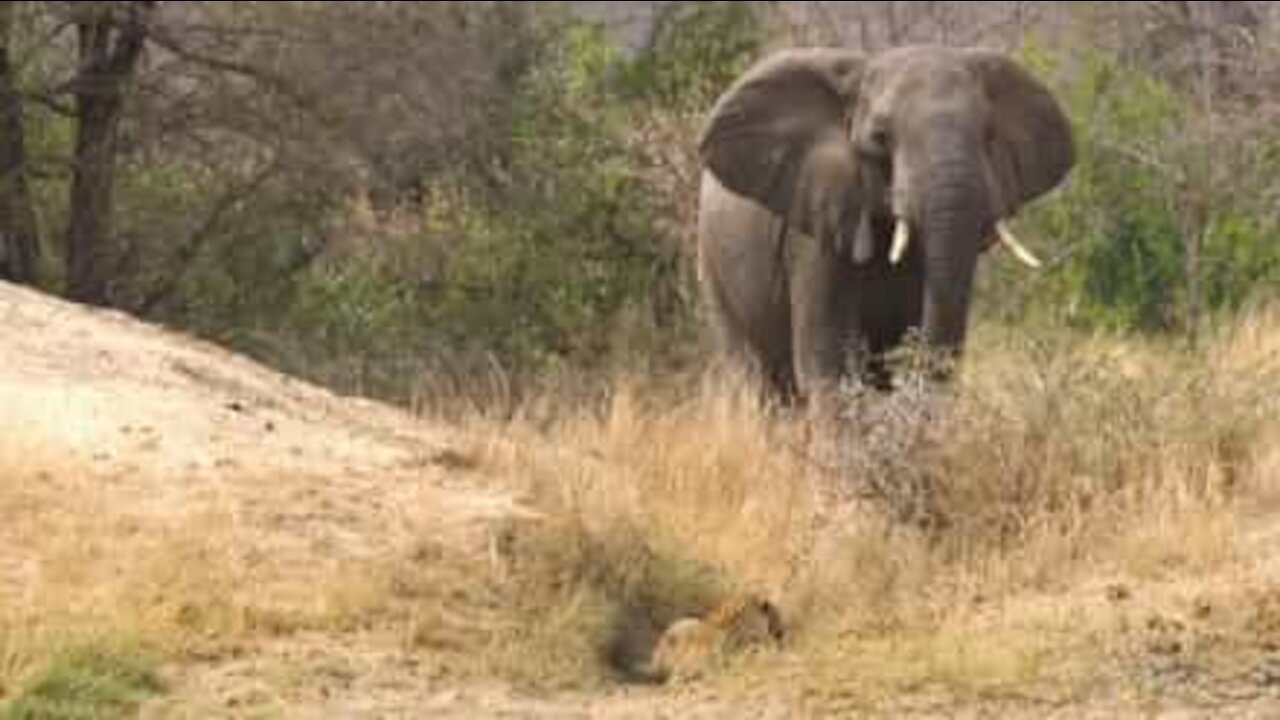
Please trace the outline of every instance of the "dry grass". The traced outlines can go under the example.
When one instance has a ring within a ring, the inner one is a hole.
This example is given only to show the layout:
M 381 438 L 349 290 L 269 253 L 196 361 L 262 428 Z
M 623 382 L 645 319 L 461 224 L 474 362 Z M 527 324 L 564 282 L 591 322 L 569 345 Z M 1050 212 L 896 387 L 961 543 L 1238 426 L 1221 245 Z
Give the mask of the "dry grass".
M 417 671 L 428 677 L 447 665 L 460 677 L 475 677 L 493 666 L 487 655 L 476 656 L 508 619 L 495 594 L 499 587 L 482 571 L 477 573 L 468 548 L 442 547 L 432 532 L 424 530 L 416 544 L 378 559 L 328 559 L 318 547 L 307 557 L 280 548 L 275 533 L 237 516 L 232 508 L 206 508 L 185 514 L 178 509 L 160 524 L 129 511 L 130 500 L 101 485 L 60 486 L 47 477 L 0 485 L 0 516 L 19 545 L 5 550 L 29 557 L 21 596 L 0 598 L 0 702 L 34 693 L 68 656 L 87 648 L 126 646 L 175 664 L 215 666 L 251 656 L 270 645 L 308 637 L 337 661 L 384 648 L 422 657 Z M 280 480 L 264 476 L 263 484 Z
M 254 541 L 235 531 L 233 518 L 212 510 L 179 515 L 160 526 L 126 507 L 130 500 L 90 482 L 58 483 L 50 476 L 38 478 L 13 475 L 0 494 L 0 515 L 19 547 L 9 547 L 28 559 L 20 569 L 22 594 L 0 603 L 0 689 L 13 690 L 22 686 L 60 654 L 101 637 L 118 637 L 173 657 L 198 657 L 233 652 L 247 636 L 321 625 L 330 626 L 332 592 L 301 602 L 302 587 L 293 598 L 277 574 L 254 558 Z M 343 587 L 334 576 L 333 587 Z
M 786 651 L 744 657 L 711 681 L 749 693 L 773 686 L 834 708 L 877 707 L 905 694 L 939 701 L 1029 697 L 1067 702 L 1161 640 L 1170 613 L 1206 602 L 1240 612 L 1215 622 L 1200 658 L 1257 646 L 1258 627 L 1275 625 L 1280 569 L 1257 544 L 1274 536 L 1280 495 L 1280 309 L 1259 309 L 1194 352 L 1164 343 L 982 329 L 958 385 L 942 394 L 910 386 L 892 396 L 848 394 L 839 423 L 821 423 L 759 406 L 752 392 L 729 381 L 620 380 L 606 399 L 572 407 L 555 397 L 496 419 L 479 410 L 459 428 L 470 443 L 438 462 L 471 488 L 513 490 L 539 511 L 539 518 L 495 520 L 483 548 L 460 548 L 423 518 L 377 527 L 395 540 L 370 544 L 371 524 L 344 517 L 360 508 L 338 482 L 317 493 L 308 480 L 270 476 L 219 486 L 151 506 L 156 478 L 100 477 L 9 430 L 1 457 L 0 572 L 19 593 L 0 597 L 0 698 L 21 693 L 65 653 L 99 637 L 118 638 L 179 662 L 237 657 L 265 639 L 322 636 L 333 647 L 389 647 L 422 661 L 418 673 L 459 683 L 493 677 L 542 688 L 600 688 L 633 675 L 663 625 L 741 592 L 762 595 L 780 607 L 790 634 Z M 365 484 L 358 494 L 382 513 L 376 492 L 396 493 L 408 475 Z
M 254 652 L 260 643 L 309 634 L 327 636 L 338 648 L 360 633 L 386 633 L 391 644 L 431 652 L 463 638 L 471 652 L 493 599 L 482 594 L 489 585 L 466 565 L 470 548 L 437 549 L 448 523 L 434 523 L 396 551 L 402 529 L 385 524 L 379 538 L 353 537 L 350 528 L 331 526 L 345 492 L 324 492 L 319 477 L 266 474 L 222 482 L 212 477 L 152 476 L 153 470 L 102 473 L 100 467 L 25 440 L 21 428 L 9 427 L 0 463 L 6 472 L 0 486 L 0 702 L 34 691 L 69 656 L 88 648 L 126 646 L 177 663 L 216 663 Z M 384 543 L 390 552 L 369 557 L 360 547 L 372 539 Z M 388 489 L 405 488 L 406 478 L 387 476 Z M 290 487 L 306 489 L 311 495 L 271 492 Z M 185 488 L 168 498 L 165 488 Z
M 603 408 L 500 427 L 479 423 L 493 439 L 488 460 L 518 482 L 551 519 L 509 542 L 503 557 L 530 616 L 553 619 L 506 647 L 518 666 L 543 667 L 547 658 L 593 654 L 623 668 L 644 654 L 656 628 L 680 615 L 704 610 L 728 594 L 750 591 L 775 599 L 795 632 L 789 670 L 815 679 L 811 691 L 860 688 L 863 698 L 937 687 L 969 697 L 1021 692 L 1038 685 L 1068 694 L 1125 647 L 1117 624 L 1124 620 L 1102 588 L 1212 585 L 1248 564 L 1244 516 L 1261 498 L 1275 494 L 1275 455 L 1266 456 L 1280 429 L 1280 313 L 1261 309 L 1193 353 L 1170 343 L 984 330 L 957 389 L 943 395 L 911 387 L 891 397 L 850 394 L 840 423 L 819 425 L 762 408 L 744 391 L 713 382 L 682 396 L 645 382 L 621 382 Z M 582 679 L 591 657 L 556 678 Z

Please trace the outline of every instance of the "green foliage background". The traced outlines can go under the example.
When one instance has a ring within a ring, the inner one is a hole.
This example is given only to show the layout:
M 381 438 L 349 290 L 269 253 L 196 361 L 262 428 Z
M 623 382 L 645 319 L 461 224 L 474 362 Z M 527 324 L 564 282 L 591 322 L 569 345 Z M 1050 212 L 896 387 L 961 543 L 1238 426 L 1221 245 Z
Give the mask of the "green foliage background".
M 521 43 L 504 68 L 502 101 L 486 117 L 482 159 L 424 169 L 412 178 L 412 192 L 388 207 L 353 212 L 350 187 L 276 174 L 232 205 L 185 255 L 174 256 L 171 238 L 192 234 L 191 221 L 229 186 L 227 177 L 181 154 L 153 150 L 125 161 L 117 191 L 120 256 L 113 296 L 127 308 L 245 350 L 284 368 L 345 389 L 405 400 L 425 375 L 498 367 L 511 380 L 555 372 L 594 375 L 623 368 L 676 369 L 696 354 L 699 336 L 692 230 L 686 217 L 672 223 L 671 208 L 688 204 L 687 187 L 656 181 L 651 156 L 667 149 L 637 145 L 635 130 L 656 118 L 677 118 L 678 140 L 692 143 L 700 118 L 724 87 L 779 38 L 762 3 L 667 3 L 651 45 L 630 57 L 553 2 L 529 13 L 505 8 Z M 1177 332 L 1185 306 L 1185 263 L 1179 212 L 1183 188 L 1141 156 L 1194 169 L 1197 153 L 1222 151 L 1179 142 L 1197 130 L 1196 106 L 1185 89 L 1099 48 L 1054 49 L 1029 41 L 1019 51 L 1025 63 L 1052 85 L 1068 110 L 1076 132 L 1079 162 L 1066 185 L 1031 207 L 1018 222 L 1024 238 L 1052 263 L 1047 271 L 1032 275 L 1003 258 L 983 263 L 977 314 L 980 319 L 1132 332 Z M 1224 140 L 1250 161 L 1228 191 L 1215 187 L 1206 224 L 1203 277 L 1205 304 L 1213 314 L 1230 314 L 1280 285 L 1276 181 L 1280 174 L 1280 130 L 1272 127 Z M 36 106 L 28 122 L 33 157 L 68 156 L 73 135 L 69 121 Z M 56 230 L 65 220 L 66 177 L 54 173 L 36 183 L 43 225 Z M 49 263 L 47 285 L 59 286 L 57 263 Z M 147 132 L 140 120 L 132 119 L 126 134 Z M 374 221 L 348 222 L 362 212 Z
M 1228 315 L 1271 294 L 1280 284 L 1280 210 L 1267 200 L 1280 176 L 1280 129 L 1273 126 L 1229 138 L 1230 148 L 1199 140 L 1195 99 L 1158 77 L 1101 50 L 1083 49 L 1066 58 L 1028 44 L 1021 49 L 1022 60 L 1051 84 L 1071 118 L 1077 146 L 1077 164 L 1065 185 L 1028 209 L 1023 224 L 1047 257 L 1058 258 L 1049 271 L 1031 281 L 1009 263 L 994 263 L 982 302 L 988 314 L 1010 321 L 1065 324 L 1084 329 L 1164 333 L 1181 331 L 1186 300 L 1186 247 L 1180 215 L 1187 191 L 1205 193 L 1209 198 L 1202 258 L 1203 302 L 1210 315 Z M 1232 174 L 1229 185 L 1215 188 L 1210 179 L 1196 176 L 1205 152 L 1222 152 Z M 1252 163 L 1233 165 L 1233 152 L 1254 156 Z

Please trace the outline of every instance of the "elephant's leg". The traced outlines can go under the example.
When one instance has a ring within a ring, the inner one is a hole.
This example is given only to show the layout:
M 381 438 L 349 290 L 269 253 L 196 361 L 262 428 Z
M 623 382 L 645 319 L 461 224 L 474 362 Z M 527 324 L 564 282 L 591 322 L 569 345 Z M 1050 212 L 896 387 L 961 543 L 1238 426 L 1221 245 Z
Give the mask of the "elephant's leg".
M 861 305 L 862 313 L 861 325 L 866 343 L 865 356 L 861 365 L 862 380 L 866 384 L 879 390 L 892 390 L 893 374 L 890 368 L 888 355 L 906 341 L 909 334 L 920 327 L 923 309 L 922 301 L 924 277 L 918 265 L 909 263 L 886 274 L 880 269 L 876 270 L 879 274 L 858 285 L 866 290 L 867 297 Z
M 784 405 L 792 405 L 799 396 L 794 368 L 790 358 L 782 357 L 765 359 L 764 373 L 772 396 L 776 398 Z
M 848 368 L 851 339 L 856 336 L 857 300 L 852 266 L 848 259 L 838 255 L 832 246 L 807 237 L 797 236 L 792 243 L 791 264 L 791 314 L 793 326 L 793 362 L 801 394 L 812 403 L 821 404 L 833 398 Z
M 724 300 L 718 283 L 713 279 L 703 279 L 701 286 L 702 304 L 704 315 L 704 324 L 710 333 L 712 350 L 720 362 L 729 366 L 742 366 L 750 360 L 750 353 L 741 324 L 731 313 Z M 700 276 L 707 277 L 710 271 L 699 268 Z
M 717 282 L 704 283 L 704 304 L 707 309 L 707 323 L 712 333 L 715 350 L 721 364 L 719 370 L 730 372 L 746 371 L 749 381 L 758 380 L 764 384 L 765 399 L 790 404 L 797 398 L 797 385 L 792 360 L 791 332 L 786 302 L 734 303 L 732 296 L 727 297 Z M 779 278 L 777 293 L 785 293 L 787 284 Z
M 797 379 L 793 361 L 793 335 L 786 300 L 774 300 L 762 314 L 759 322 L 751 324 L 742 331 L 733 333 L 735 337 L 731 342 L 739 354 L 766 385 L 766 400 L 775 400 L 785 405 L 791 405 L 798 397 Z M 787 283 L 782 279 L 776 292 L 786 295 Z
M 718 190 L 712 183 L 706 188 L 700 224 L 699 277 L 709 321 L 719 355 L 732 367 L 745 370 L 763 383 L 770 398 L 788 403 L 795 399 L 796 387 L 793 365 L 788 281 L 780 222 L 757 204 Z
M 703 306 L 705 310 L 704 323 L 710 334 L 714 376 L 722 391 L 730 391 L 761 379 L 763 364 L 758 354 L 749 341 L 748 333 L 741 320 L 726 301 L 719 283 L 714 280 L 702 284 Z

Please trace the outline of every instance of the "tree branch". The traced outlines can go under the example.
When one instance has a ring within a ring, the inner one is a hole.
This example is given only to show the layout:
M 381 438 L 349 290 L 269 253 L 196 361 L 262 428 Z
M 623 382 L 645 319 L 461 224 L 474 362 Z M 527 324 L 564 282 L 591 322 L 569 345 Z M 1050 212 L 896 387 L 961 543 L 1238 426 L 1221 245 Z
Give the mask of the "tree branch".
M 212 69 L 243 77 L 280 94 L 299 107 L 314 111 L 316 103 L 313 98 L 299 90 L 286 79 L 259 67 L 233 60 L 211 56 L 186 46 L 158 28 L 151 36 L 151 40 L 159 47 L 186 61 Z
M 213 235 L 225 216 L 237 207 L 241 202 L 254 193 L 280 168 L 279 154 L 242 185 L 229 189 L 215 202 L 206 218 L 174 256 L 178 268 L 168 275 L 168 279 L 149 292 L 138 305 L 137 310 L 141 316 L 147 316 L 175 293 L 185 276 L 186 269 Z
M 54 26 L 34 41 L 25 47 L 22 55 L 14 59 L 13 66 L 16 70 L 22 70 L 37 59 L 45 49 L 52 45 L 60 35 L 70 27 L 72 23 L 68 18 L 54 24 Z
M 28 101 L 43 107 L 63 117 L 72 118 L 76 116 L 76 111 L 72 106 L 61 101 L 55 95 L 48 92 L 24 91 L 19 93 L 20 97 L 25 101 Z
M 1155 156 L 1136 147 L 1115 142 L 1102 137 L 1098 137 L 1094 140 L 1100 147 L 1118 154 L 1156 171 L 1173 182 L 1180 185 L 1186 182 L 1186 173 L 1180 168 L 1163 161 Z

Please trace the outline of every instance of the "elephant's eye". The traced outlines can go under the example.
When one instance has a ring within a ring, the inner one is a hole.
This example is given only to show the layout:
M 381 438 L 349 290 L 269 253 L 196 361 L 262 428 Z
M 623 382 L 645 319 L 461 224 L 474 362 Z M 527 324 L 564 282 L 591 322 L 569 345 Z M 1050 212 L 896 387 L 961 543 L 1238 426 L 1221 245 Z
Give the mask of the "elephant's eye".
M 882 158 L 888 155 L 890 143 L 890 135 L 887 129 L 883 127 L 875 127 L 869 132 L 865 138 L 861 148 L 862 152 L 867 155 L 874 158 Z

